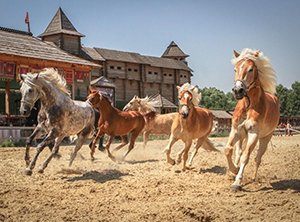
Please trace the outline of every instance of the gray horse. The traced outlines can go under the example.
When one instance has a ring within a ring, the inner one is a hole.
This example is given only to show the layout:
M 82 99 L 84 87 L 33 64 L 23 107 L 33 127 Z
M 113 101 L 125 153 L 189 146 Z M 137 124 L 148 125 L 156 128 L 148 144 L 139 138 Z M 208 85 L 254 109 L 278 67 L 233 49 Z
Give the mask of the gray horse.
M 43 121 L 40 122 L 37 130 L 37 134 L 41 128 L 47 132 L 46 136 L 36 149 L 36 153 L 34 157 L 27 166 L 25 172 L 28 176 L 32 174 L 32 170 L 35 166 L 38 157 L 44 148 L 46 146 L 54 140 L 54 146 L 51 153 L 43 163 L 37 172 L 43 173 L 48 164 L 55 155 L 57 153 L 59 145 L 65 137 L 72 135 L 77 135 L 78 139 L 70 160 L 69 165 L 70 167 L 78 151 L 82 146 L 85 140 L 93 133 L 94 129 L 95 114 L 93 108 L 86 102 L 72 100 L 69 92 L 66 87 L 66 81 L 54 68 L 48 68 L 37 74 L 28 73 L 27 75 L 21 75 L 21 86 L 20 90 L 22 95 L 20 111 L 21 115 L 29 115 L 31 110 L 38 99 L 40 99 L 42 107 L 40 112 L 43 116 Z M 26 149 L 26 155 L 29 163 L 29 149 Z

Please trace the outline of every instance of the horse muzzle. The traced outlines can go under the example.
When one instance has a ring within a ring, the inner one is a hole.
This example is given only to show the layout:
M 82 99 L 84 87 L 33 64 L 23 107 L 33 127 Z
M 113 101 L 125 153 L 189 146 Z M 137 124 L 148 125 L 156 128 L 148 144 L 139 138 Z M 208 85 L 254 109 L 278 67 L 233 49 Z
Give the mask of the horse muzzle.
M 28 117 L 29 116 L 31 112 L 31 108 L 28 106 L 26 106 L 22 107 L 21 105 L 20 109 L 20 113 L 23 117 L 24 116 Z
M 232 90 L 234 95 L 235 99 L 240 100 L 247 95 L 246 87 L 244 83 L 242 81 L 238 80 L 235 83 L 235 85 Z
M 188 116 L 189 114 L 189 108 L 187 106 L 183 106 L 181 109 L 180 114 L 185 120 Z

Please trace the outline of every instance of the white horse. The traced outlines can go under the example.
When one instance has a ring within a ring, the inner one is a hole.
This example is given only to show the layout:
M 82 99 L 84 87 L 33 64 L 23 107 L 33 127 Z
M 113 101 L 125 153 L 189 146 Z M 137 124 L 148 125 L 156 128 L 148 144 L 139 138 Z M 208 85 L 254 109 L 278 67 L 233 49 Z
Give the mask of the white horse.
M 54 141 L 54 146 L 51 153 L 43 163 L 38 172 L 43 173 L 48 164 L 58 150 L 59 145 L 66 136 L 77 135 L 78 139 L 69 163 L 70 167 L 78 151 L 84 143 L 85 139 L 93 133 L 94 129 L 95 114 L 93 108 L 86 102 L 72 100 L 69 92 L 66 87 L 66 81 L 54 68 L 48 68 L 37 74 L 28 73 L 27 75 L 21 75 L 21 86 L 20 90 L 22 95 L 20 110 L 21 115 L 29 115 L 31 110 L 38 99 L 41 101 L 41 110 L 44 114 L 45 119 L 42 124 L 47 133 L 46 137 L 43 140 L 37 147 L 35 156 L 28 165 L 25 171 L 26 175 L 31 175 L 39 155 L 46 146 L 52 141 Z M 26 149 L 26 155 L 29 159 L 28 149 Z

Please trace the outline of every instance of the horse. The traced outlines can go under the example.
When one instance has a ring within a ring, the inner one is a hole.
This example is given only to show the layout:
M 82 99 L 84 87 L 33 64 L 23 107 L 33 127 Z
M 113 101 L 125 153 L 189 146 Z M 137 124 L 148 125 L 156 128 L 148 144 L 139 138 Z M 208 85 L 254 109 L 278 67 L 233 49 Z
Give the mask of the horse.
M 158 114 L 157 115 L 156 110 L 151 102 L 148 97 L 142 98 L 137 97 L 139 96 L 134 96 L 123 109 L 123 111 L 136 111 L 141 112 L 144 116 L 146 120 L 146 122 L 145 126 L 143 130 L 143 147 L 145 148 L 147 144 L 148 140 L 150 134 L 163 135 L 170 135 L 171 131 L 171 127 L 173 122 L 173 120 L 177 114 L 178 113 Z
M 71 166 L 73 161 L 75 158 L 78 151 L 81 147 L 86 139 L 91 135 L 94 129 L 95 114 L 93 108 L 86 102 L 72 100 L 69 92 L 67 88 L 65 79 L 53 68 L 47 68 L 38 73 L 29 73 L 21 75 L 21 86 L 20 91 L 22 95 L 20 110 L 21 115 L 28 116 L 36 101 L 40 99 L 43 108 L 40 112 L 44 115 L 44 121 L 42 121 L 40 126 L 46 129 L 47 134 L 43 141 L 37 145 L 36 152 L 34 157 L 27 166 L 25 170 L 25 175 L 31 175 L 39 155 L 48 144 L 54 141 L 54 146 L 51 153 L 39 168 L 38 172 L 43 173 L 48 164 L 55 155 L 58 150 L 60 144 L 66 136 L 77 135 L 78 139 L 75 147 L 70 159 L 69 166 Z M 29 160 L 28 150 L 26 150 Z
M 175 160 L 170 157 L 171 149 L 175 142 L 180 139 L 185 143 L 185 147 L 177 154 L 177 164 L 181 162 L 182 156 L 183 154 L 183 166 L 182 170 L 184 171 L 191 168 L 186 166 L 186 164 L 188 157 L 188 153 L 194 139 L 198 139 L 195 145 L 195 149 L 191 157 L 189 163 L 191 167 L 193 159 L 197 153 L 199 148 L 204 145 L 205 149 L 211 150 L 218 151 L 214 146 L 212 142 L 208 138 L 208 137 L 212 130 L 213 126 L 213 115 L 208 109 L 199 107 L 198 106 L 201 96 L 202 95 L 198 92 L 198 88 L 194 87 L 188 83 L 187 83 L 180 87 L 177 85 L 178 93 L 179 104 L 180 106 L 179 111 L 176 115 L 171 128 L 171 133 L 168 144 L 165 151 L 167 158 L 167 162 L 173 165 L 175 164 Z
M 280 114 L 279 109 L 279 103 L 278 99 L 275 95 L 276 91 L 276 74 L 270 63 L 269 59 L 263 55 L 261 51 L 254 50 L 246 48 L 240 53 L 234 50 L 234 57 L 232 61 L 235 73 L 235 81 L 233 89 L 233 94 L 238 101 L 233 114 L 231 131 L 229 137 L 225 150 L 229 171 L 235 176 L 235 180 L 231 187 L 233 191 L 242 190 L 241 186 L 244 170 L 248 162 L 251 153 L 259 140 L 259 146 L 255 160 L 256 164 L 253 180 L 257 180 L 257 173 L 263 156 L 267 148 L 268 144 L 279 121 Z M 236 150 L 235 164 L 232 161 L 232 156 L 234 145 Z
M 131 133 L 130 143 L 129 146 L 128 151 L 123 155 L 123 161 L 129 153 L 134 147 L 135 141 L 138 136 L 143 129 L 145 125 L 145 120 L 143 116 L 140 112 L 132 111 L 124 112 L 126 111 L 121 111 L 116 108 L 112 106 L 107 96 L 104 95 L 97 91 L 91 91 L 86 100 L 96 109 L 101 113 L 98 125 L 98 130 L 97 134 L 92 143 L 91 150 L 91 154 L 95 153 L 94 152 L 96 143 L 99 137 L 105 134 L 109 135 L 109 139 L 105 147 L 107 151 L 109 159 L 110 158 L 115 161 L 115 157 L 111 153 L 109 149 L 113 139 L 116 136 L 121 136 L 123 142 L 113 150 L 116 151 L 128 144 L 127 134 Z

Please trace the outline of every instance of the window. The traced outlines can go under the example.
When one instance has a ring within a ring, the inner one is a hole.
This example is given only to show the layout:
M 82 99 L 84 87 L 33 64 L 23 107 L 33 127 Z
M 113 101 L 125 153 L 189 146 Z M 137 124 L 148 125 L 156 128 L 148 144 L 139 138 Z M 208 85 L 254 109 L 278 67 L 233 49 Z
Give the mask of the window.
M 155 72 L 153 73 L 156 75 L 159 73 Z
M 123 69 L 119 66 L 116 68 L 119 70 Z
M 183 76 L 184 75 L 180 75 L 181 79 Z
M 152 74 L 152 72 L 150 71 L 148 71 L 148 74 Z
M 110 69 L 114 69 L 114 66 L 110 66 Z
M 167 76 L 166 72 L 165 74 L 164 72 L 164 76 Z
M 188 76 L 184 75 L 184 79 L 185 78 Z
M 134 72 L 138 72 L 138 70 L 136 69 L 134 69 Z
M 169 77 L 173 76 L 171 75 L 173 74 L 169 74 Z
M 132 71 L 132 69 L 130 68 L 128 68 L 128 71 Z

